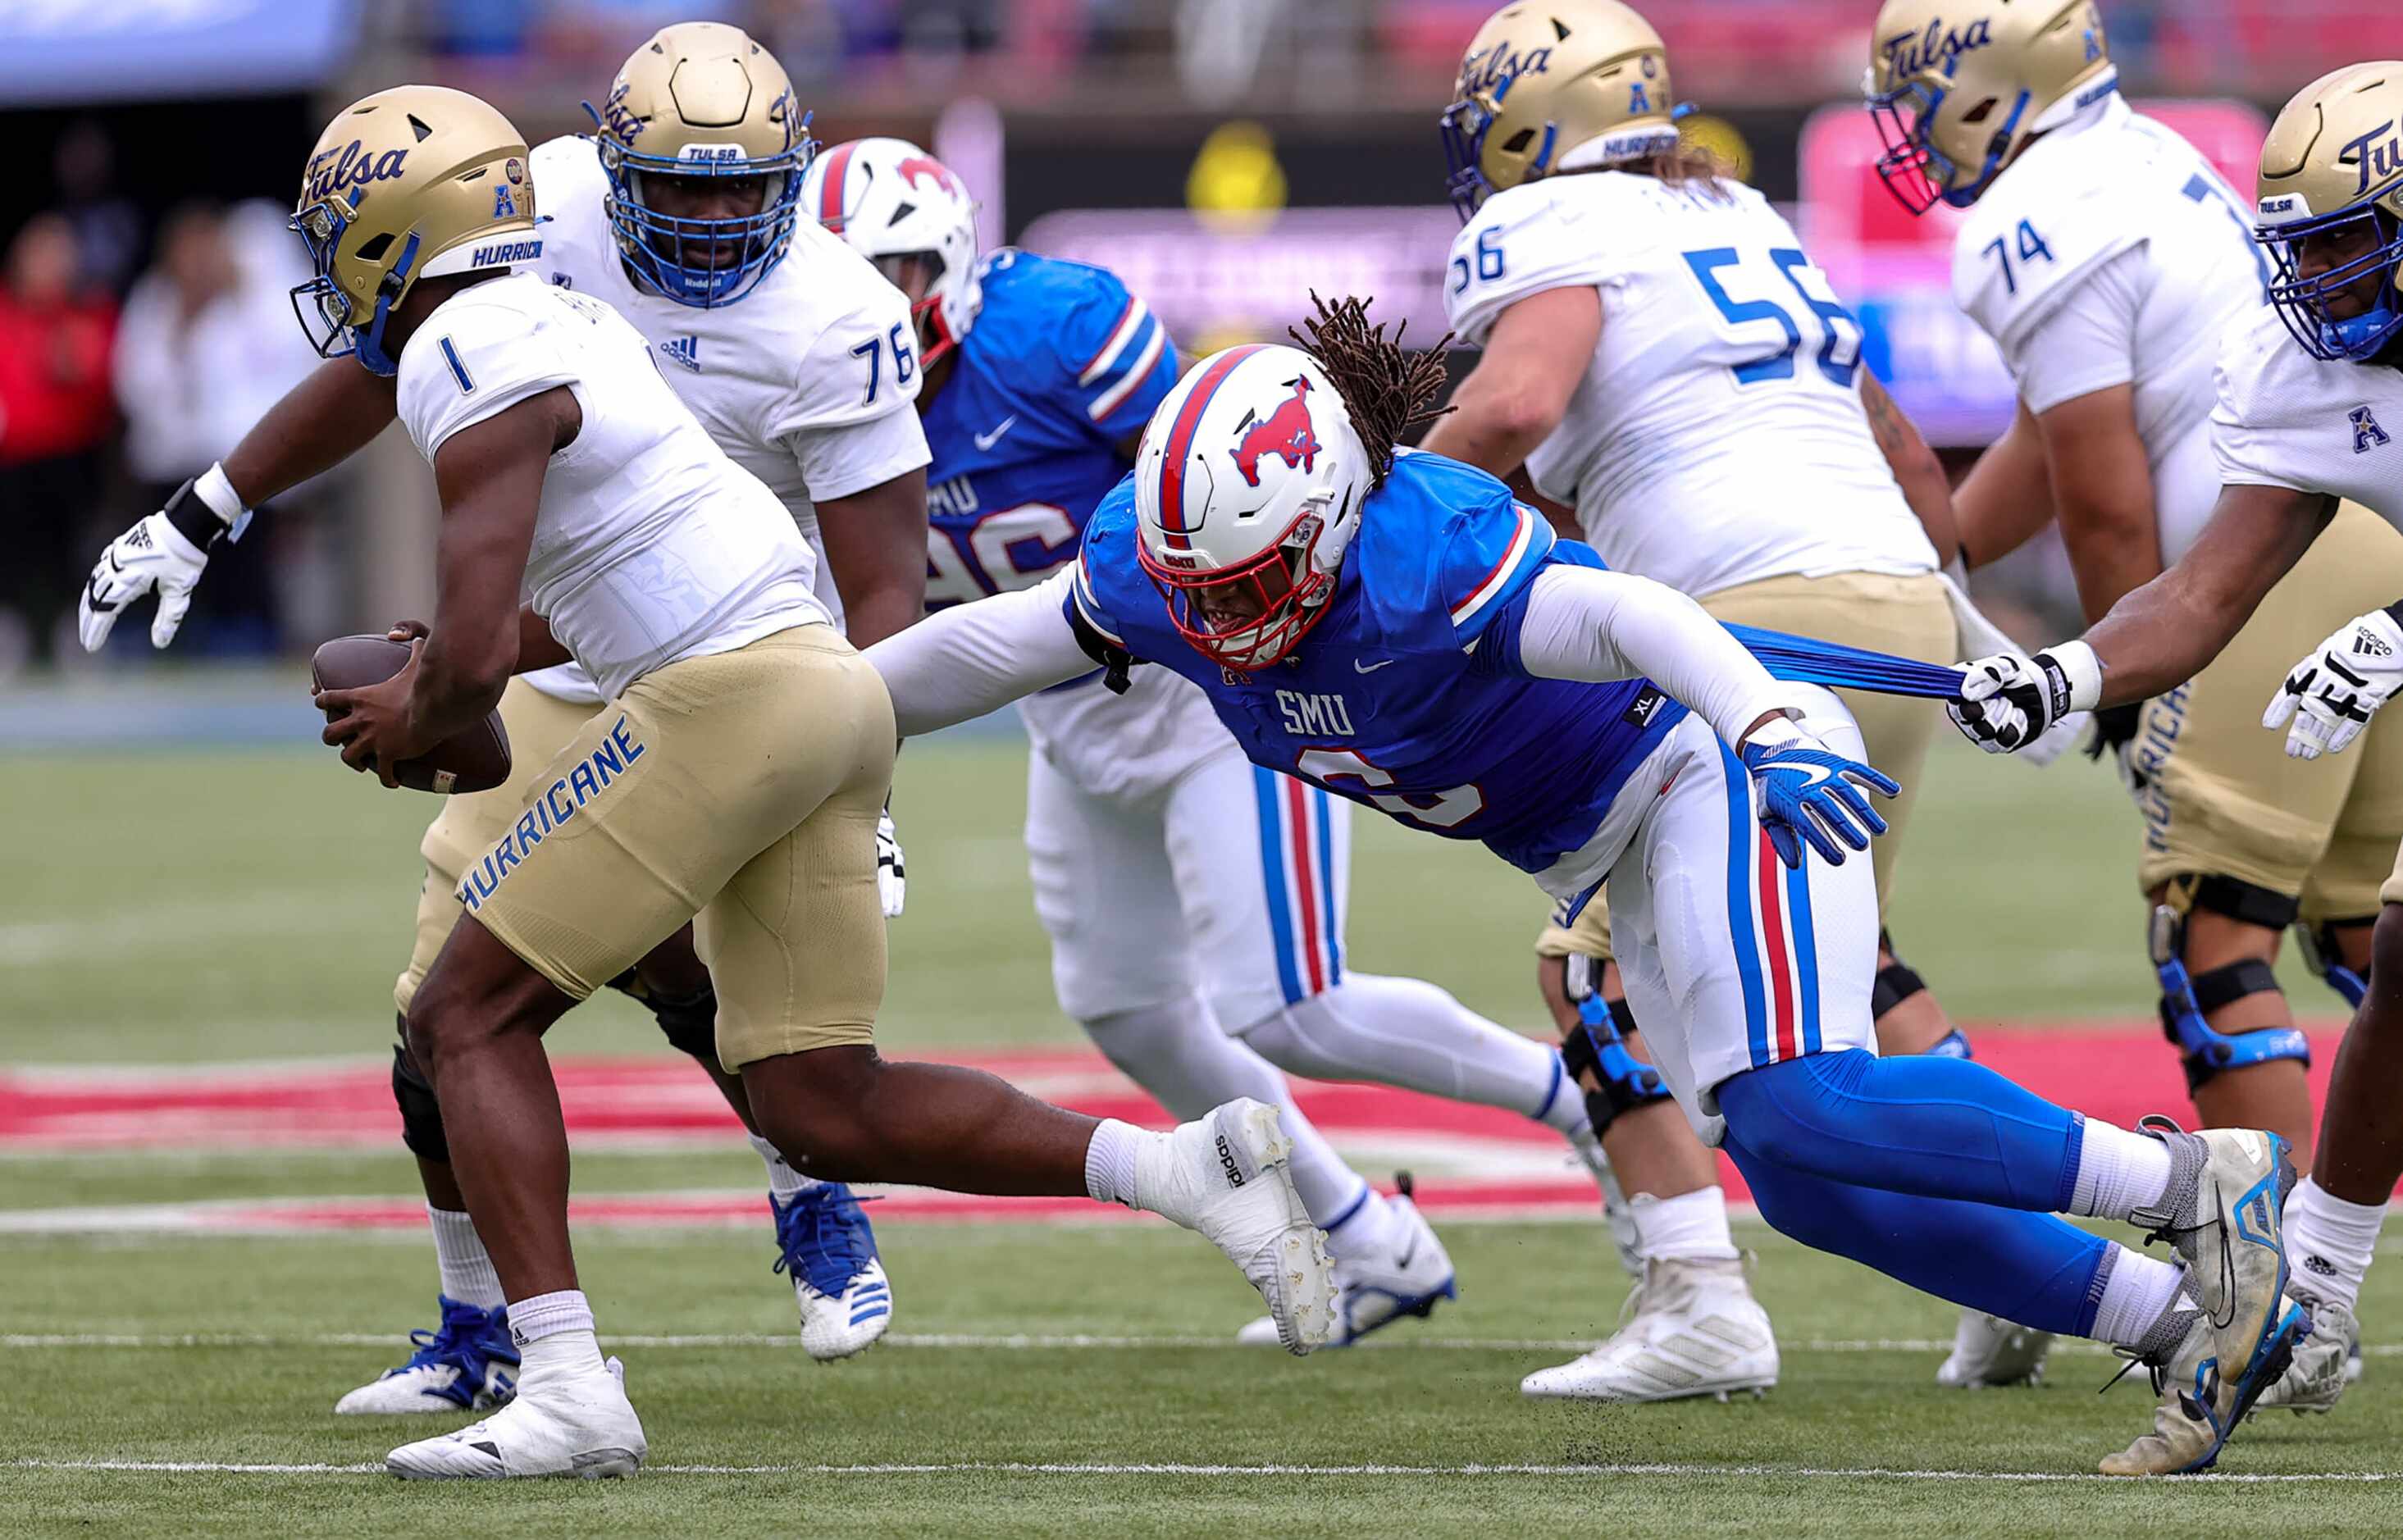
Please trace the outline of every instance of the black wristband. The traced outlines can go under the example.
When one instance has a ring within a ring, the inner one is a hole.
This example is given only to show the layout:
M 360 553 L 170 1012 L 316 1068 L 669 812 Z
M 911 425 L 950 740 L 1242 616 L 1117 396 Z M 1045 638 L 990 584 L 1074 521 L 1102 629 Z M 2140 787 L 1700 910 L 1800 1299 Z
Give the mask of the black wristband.
M 194 480 L 187 479 L 170 498 L 161 511 L 172 526 L 195 547 L 205 553 L 229 534 L 229 526 L 194 491 Z
M 2045 727 L 2059 721 L 2070 713 L 2071 685 L 2066 673 L 2049 651 L 2036 653 L 2031 660 L 2039 667 L 2049 706 Z

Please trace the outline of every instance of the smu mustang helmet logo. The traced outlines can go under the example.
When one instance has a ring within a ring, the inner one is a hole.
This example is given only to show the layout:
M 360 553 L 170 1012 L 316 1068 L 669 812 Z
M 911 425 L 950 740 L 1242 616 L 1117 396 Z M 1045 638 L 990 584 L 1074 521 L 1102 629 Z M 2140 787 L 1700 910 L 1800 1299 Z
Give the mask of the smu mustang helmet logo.
M 1248 412 L 1239 429 L 1239 441 L 1230 452 L 1247 485 L 1258 487 L 1260 463 L 1271 454 L 1283 459 L 1290 468 L 1314 469 L 1314 456 L 1323 448 L 1316 438 L 1306 398 L 1312 385 L 1305 376 L 1293 381 L 1294 394 L 1284 400 L 1264 419 Z
M 361 141 L 355 139 L 340 151 L 326 150 L 313 159 L 307 169 L 307 202 L 313 204 L 349 188 L 363 188 L 373 181 L 400 177 L 408 149 L 396 148 L 376 155 L 365 151 Z
M 913 157 L 900 160 L 895 171 L 906 185 L 915 186 L 923 174 L 939 187 L 956 197 L 961 193 L 960 185 L 953 173 L 940 162 L 930 157 Z
M 1949 66 L 1955 55 L 1989 46 L 1992 40 L 1989 21 L 1981 18 L 1959 32 L 1948 30 L 1940 20 L 1931 20 L 1924 34 L 1902 34 L 1885 40 L 1882 46 L 1892 79 L 1902 80 L 1928 69 Z

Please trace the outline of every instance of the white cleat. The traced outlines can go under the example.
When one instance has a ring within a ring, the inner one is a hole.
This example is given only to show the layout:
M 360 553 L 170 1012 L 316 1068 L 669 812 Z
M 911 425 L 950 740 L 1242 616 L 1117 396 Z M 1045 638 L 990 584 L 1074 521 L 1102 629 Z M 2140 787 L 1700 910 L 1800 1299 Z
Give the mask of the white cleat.
M 1200 1232 L 1236 1263 L 1265 1300 L 1280 1343 L 1298 1356 L 1326 1344 L 1334 1329 L 1337 1289 L 1324 1233 L 1313 1224 L 1286 1167 L 1291 1146 L 1272 1106 L 1241 1098 L 1141 1146 L 1136 1162 L 1136 1206 L 1161 1214 Z
M 1439 1240 L 1404 1189 L 1403 1195 L 1388 1200 L 1401 1223 L 1396 1243 L 1372 1256 L 1337 1257 L 1332 1267 L 1337 1288 L 1336 1323 L 1326 1346 L 1348 1347 L 1376 1330 L 1406 1319 L 1429 1317 L 1438 1300 L 1458 1298 L 1455 1270 Z M 1263 1316 L 1246 1325 L 1238 1334 L 1239 1343 L 1257 1346 L 1282 1345 L 1273 1319 Z
M 588 1368 L 563 1375 L 529 1370 L 521 1375 L 517 1396 L 502 1410 L 464 1429 L 397 1448 L 387 1455 L 387 1471 L 408 1479 L 495 1479 L 562 1476 L 589 1479 L 632 1476 L 648 1450 L 640 1421 L 623 1391 L 623 1365 L 614 1357 L 607 1360 L 604 1372 Z
M 2311 1333 L 2297 1345 L 2285 1374 L 2259 1400 L 2262 1408 L 2283 1408 L 2298 1413 L 2325 1413 L 2334 1408 L 2349 1384 L 2360 1374 L 2359 1326 L 2352 1311 L 2332 1301 L 2316 1299 L 2299 1287 L 2289 1290 L 2289 1297 L 2308 1312 L 2312 1321 Z
M 1601 1346 L 1568 1364 L 1534 1372 L 1521 1380 L 1521 1393 L 1529 1397 L 1584 1399 L 1630 1403 L 1712 1396 L 1723 1401 L 1735 1392 L 1765 1393 L 1779 1378 L 1779 1355 L 1768 1316 L 1747 1287 L 1741 1260 L 1672 1260 L 1647 1261 L 1644 1277 L 1631 1296 L 1618 1333 Z
M 1952 1353 L 1938 1369 L 1937 1383 L 1943 1387 L 1971 1389 L 2040 1383 L 2053 1336 L 1969 1308 L 1961 1312 Z
M 514 1377 L 520 1355 L 507 1325 L 506 1306 L 487 1310 L 443 1297 L 439 1298 L 440 1326 L 410 1334 L 415 1352 L 407 1362 L 343 1395 L 333 1409 L 342 1415 L 450 1413 L 490 1410 L 506 1404 L 514 1393 Z
M 771 1198 L 780 1253 L 774 1270 L 790 1273 L 796 1293 L 804 1351 L 816 1362 L 832 1362 L 852 1356 L 872 1346 L 891 1326 L 894 1306 L 891 1285 L 879 1258 L 875 1239 L 859 1200 L 845 1183 L 819 1183 L 783 1204 Z

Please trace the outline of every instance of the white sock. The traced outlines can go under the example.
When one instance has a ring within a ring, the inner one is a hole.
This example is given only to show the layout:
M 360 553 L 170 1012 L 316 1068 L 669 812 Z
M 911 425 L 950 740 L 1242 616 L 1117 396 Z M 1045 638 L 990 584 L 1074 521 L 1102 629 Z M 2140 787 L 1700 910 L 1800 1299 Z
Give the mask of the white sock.
M 493 1265 L 467 1213 L 441 1210 L 428 1203 L 427 1213 L 436 1248 L 441 1293 L 448 1297 L 489 1311 L 503 1304 L 507 1298 Z
M 1392 1200 L 1355 1177 L 1357 1203 L 1347 1214 L 1342 1207 L 1332 1210 L 1325 1220 L 1313 1205 L 1311 1217 L 1327 1230 L 1328 1253 L 1335 1257 L 1370 1256 L 1394 1251 L 1400 1222 Z
M 1129 1207 L 1137 1207 L 1135 1169 L 1137 1156 L 1144 1141 L 1164 1137 L 1117 1119 L 1102 1119 L 1096 1127 L 1086 1153 L 1085 1176 L 1090 1196 L 1096 1201 L 1120 1203 Z
M 587 1297 L 579 1288 L 549 1292 L 509 1302 L 510 1326 L 521 1348 L 549 1336 L 565 1332 L 593 1333 L 596 1325 Z
M 780 1207 L 788 1204 L 798 1194 L 823 1184 L 817 1180 L 801 1175 L 787 1163 L 774 1145 L 763 1137 L 756 1133 L 748 1135 L 751 1145 L 762 1159 L 766 1167 L 771 1195 Z
M 2374 1255 L 2385 1212 L 2384 1204 L 2366 1205 L 2338 1199 L 2307 1176 L 2293 1191 L 2285 1206 L 2283 1227 L 2294 1285 L 2323 1299 L 2354 1311 L 2359 1291 Z
M 1639 1254 L 1646 1260 L 1734 1260 L 1740 1254 L 1732 1243 L 1722 1188 L 1713 1185 L 1665 1200 L 1644 1193 L 1630 1199 L 1630 1212 L 1637 1231 Z
M 1237 1034 L 1271 1062 L 1290 1073 L 1315 1079 L 1385 1084 L 1458 1101 L 1495 1106 L 1542 1119 L 1565 1134 L 1587 1122 L 1581 1095 L 1562 1072 L 1558 1049 L 1482 1018 L 1436 985 L 1413 979 L 1349 973 L 1340 984 L 1286 1008 Z
M 2178 1295 L 2183 1269 L 2115 1243 L 2091 1333 L 2093 1339 L 2122 1347 L 2136 1348 Z
M 2081 1120 L 2082 1139 L 2078 1168 L 2067 1213 L 2125 1221 L 2136 1209 L 2156 1207 L 2162 1201 L 2173 1175 L 2172 1157 L 2167 1143 L 2090 1117 Z
M 1190 993 L 1178 1001 L 1086 1020 L 1080 1024 L 1107 1059 L 1182 1121 L 1199 1118 L 1227 1102 L 1247 1097 L 1276 1107 L 1293 1147 L 1288 1167 L 1313 1221 L 1324 1226 L 1345 1214 L 1367 1186 L 1359 1174 L 1347 1166 L 1296 1105 L 1285 1075 L 1243 1039 L 1227 1034 L 1204 998 Z

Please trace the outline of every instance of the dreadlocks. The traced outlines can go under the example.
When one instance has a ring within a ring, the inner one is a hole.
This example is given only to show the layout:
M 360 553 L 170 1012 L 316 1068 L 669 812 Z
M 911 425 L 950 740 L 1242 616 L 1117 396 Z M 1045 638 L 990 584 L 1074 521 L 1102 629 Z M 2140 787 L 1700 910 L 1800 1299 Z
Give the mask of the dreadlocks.
M 1348 297 L 1331 307 L 1313 290 L 1310 296 L 1317 314 L 1288 334 L 1316 360 L 1334 384 L 1368 457 L 1373 486 L 1382 486 L 1390 471 L 1396 444 L 1412 428 L 1432 421 L 1452 409 L 1434 407 L 1448 379 L 1441 351 L 1452 337 L 1450 332 L 1432 349 L 1412 356 L 1400 346 L 1406 321 L 1387 341 L 1382 322 L 1371 327 L 1366 317 L 1368 300 Z

